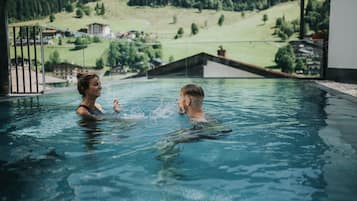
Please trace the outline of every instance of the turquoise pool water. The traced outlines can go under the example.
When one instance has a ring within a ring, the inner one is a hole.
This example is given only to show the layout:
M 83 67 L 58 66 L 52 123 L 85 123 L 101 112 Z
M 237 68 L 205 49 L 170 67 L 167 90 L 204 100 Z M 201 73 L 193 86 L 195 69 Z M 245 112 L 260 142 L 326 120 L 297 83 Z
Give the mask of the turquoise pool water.
M 357 196 L 357 156 L 356 152 L 357 104 L 321 90 L 312 83 L 292 80 L 258 79 L 219 79 L 171 80 L 167 79 L 129 82 L 107 85 L 104 80 L 102 95 L 98 100 L 107 112 L 108 119 L 100 122 L 82 125 L 74 112 L 80 101 L 80 97 L 74 88 L 60 92 L 37 97 L 0 101 L 0 200 L 143 200 L 147 201 L 170 200 L 215 200 L 219 201 L 242 200 L 285 200 L 355 200 Z M 204 110 L 224 127 L 231 128 L 232 132 L 215 140 L 202 140 L 195 142 L 178 144 L 173 147 L 168 146 L 167 140 L 172 133 L 190 128 L 191 124 L 186 117 L 177 114 L 176 100 L 181 86 L 188 83 L 196 83 L 204 88 L 206 95 Z M 124 110 L 119 116 L 113 115 L 111 111 L 113 97 L 118 97 Z

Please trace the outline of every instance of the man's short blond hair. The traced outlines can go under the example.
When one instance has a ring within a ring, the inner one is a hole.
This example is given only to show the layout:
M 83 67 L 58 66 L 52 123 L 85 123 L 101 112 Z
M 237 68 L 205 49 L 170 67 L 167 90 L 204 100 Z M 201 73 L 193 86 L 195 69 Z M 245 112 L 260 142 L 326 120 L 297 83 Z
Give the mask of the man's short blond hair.
M 187 84 L 181 88 L 181 92 L 184 96 L 186 95 L 191 96 L 192 100 L 192 106 L 197 107 L 201 107 L 203 103 L 204 95 L 204 90 L 200 86 L 193 84 Z
M 194 84 L 188 84 L 186 85 L 181 88 L 181 93 L 182 91 L 183 95 L 189 95 L 195 97 L 200 97 L 204 98 L 204 92 L 202 88 L 202 87 L 199 86 Z

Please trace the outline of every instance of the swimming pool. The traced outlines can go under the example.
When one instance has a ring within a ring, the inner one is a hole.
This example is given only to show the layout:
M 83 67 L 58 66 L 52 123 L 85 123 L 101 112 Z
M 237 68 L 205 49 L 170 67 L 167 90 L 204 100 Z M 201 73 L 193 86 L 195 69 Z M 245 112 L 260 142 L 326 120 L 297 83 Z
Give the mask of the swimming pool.
M 290 80 L 268 79 L 161 79 L 157 80 L 129 81 L 117 84 L 107 84 L 103 87 L 102 95 L 98 100 L 107 112 L 108 120 L 86 125 L 81 124 L 74 111 L 80 101 L 80 97 L 74 88 L 61 92 L 37 97 L 18 99 L 0 102 L 0 200 L 7 200 L 172 200 L 306 200 L 354 200 L 357 196 L 357 156 L 356 152 L 357 104 L 321 90 L 309 82 Z M 176 101 L 180 87 L 188 83 L 200 84 L 205 90 L 204 110 L 224 126 L 232 129 L 232 132 L 215 140 L 203 140 L 195 142 L 178 144 L 162 160 L 162 149 L 170 133 L 186 128 L 190 128 L 190 123 L 186 117 L 177 114 Z M 118 97 L 124 110 L 119 116 L 111 114 L 113 97 Z

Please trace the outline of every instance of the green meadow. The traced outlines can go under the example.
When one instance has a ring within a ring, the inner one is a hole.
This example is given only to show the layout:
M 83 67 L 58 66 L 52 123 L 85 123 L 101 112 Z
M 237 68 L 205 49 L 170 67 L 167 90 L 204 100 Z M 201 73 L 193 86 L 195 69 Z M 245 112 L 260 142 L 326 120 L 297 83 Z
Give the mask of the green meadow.
M 48 61 L 52 53 L 57 50 L 60 56 L 60 60 L 63 62 L 64 61 L 74 64 L 89 66 L 94 67 L 97 59 L 101 58 L 106 58 L 107 50 L 109 46 L 109 41 L 103 39 L 101 43 L 92 43 L 86 48 L 79 50 L 73 50 L 75 45 L 69 44 L 64 44 L 60 46 L 58 45 L 48 45 L 44 46 L 44 61 Z M 34 50 L 33 46 L 30 46 L 30 57 L 34 59 Z M 10 48 L 10 55 L 12 59 L 15 54 L 13 45 Z M 38 60 L 40 61 L 41 49 L 38 47 L 36 50 Z M 26 45 L 23 49 L 24 58 L 27 58 L 28 53 Z M 16 49 L 18 57 L 21 57 L 21 48 L 19 45 Z M 56 44 L 57 44 L 57 40 L 51 40 Z
M 75 31 L 93 22 L 108 24 L 114 33 L 134 30 L 143 31 L 157 37 L 162 44 L 163 52 L 163 60 L 168 61 L 170 56 L 176 60 L 202 52 L 205 52 L 216 55 L 216 52 L 221 44 L 227 51 L 227 58 L 266 67 L 275 65 L 274 61 L 274 56 L 278 48 L 286 43 L 272 42 L 280 39 L 273 35 L 276 18 L 284 16 L 289 21 L 299 18 L 299 1 L 293 1 L 278 5 L 266 10 L 258 12 L 256 11 L 245 12 L 244 18 L 240 12 L 204 10 L 199 14 L 198 9 L 187 9 L 171 7 L 162 7 L 158 8 L 144 7 L 130 7 L 126 5 L 126 1 L 114 0 L 103 0 L 106 10 L 105 16 L 97 16 L 93 9 L 90 16 L 83 16 L 83 18 L 74 18 L 75 12 L 69 13 L 63 12 L 55 15 L 56 18 L 54 22 L 50 23 L 48 18 L 14 24 L 19 25 L 37 24 L 45 26 L 51 26 Z M 67 43 L 62 46 L 47 46 L 45 49 L 45 59 L 56 48 L 60 54 L 60 58 L 69 62 L 83 65 L 83 50 L 79 50 L 73 51 Z M 84 51 L 85 65 L 94 66 L 96 61 L 100 56 L 105 58 L 109 45 L 109 40 L 102 40 L 102 43 L 92 43 Z M 196 23 L 199 27 L 199 33 L 195 35 L 191 35 L 191 23 Z M 181 26 L 184 30 L 184 37 L 174 40 L 177 31 Z M 218 18 L 222 14 L 226 17 L 222 26 L 218 26 Z M 264 14 L 268 14 L 268 21 L 264 24 L 262 20 Z M 95 3 L 87 4 L 94 9 Z M 173 16 L 176 16 L 177 22 L 173 23 Z M 295 35 L 289 39 L 297 39 Z

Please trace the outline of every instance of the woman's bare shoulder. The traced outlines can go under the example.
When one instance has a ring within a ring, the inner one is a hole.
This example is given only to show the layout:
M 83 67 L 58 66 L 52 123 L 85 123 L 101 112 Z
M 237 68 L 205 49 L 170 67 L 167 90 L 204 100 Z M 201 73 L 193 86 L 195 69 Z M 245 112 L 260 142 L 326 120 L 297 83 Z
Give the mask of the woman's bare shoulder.
M 101 112 L 104 113 L 104 111 L 102 107 L 99 103 L 95 103 L 95 107 Z
M 88 115 L 89 113 L 87 109 L 83 107 L 78 107 L 76 111 L 77 114 L 80 115 Z

